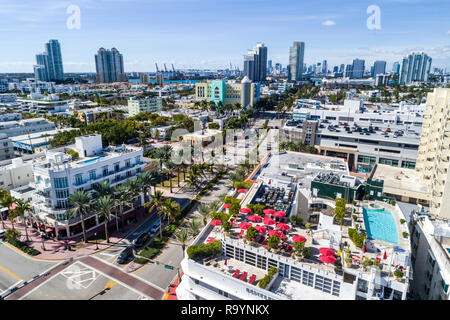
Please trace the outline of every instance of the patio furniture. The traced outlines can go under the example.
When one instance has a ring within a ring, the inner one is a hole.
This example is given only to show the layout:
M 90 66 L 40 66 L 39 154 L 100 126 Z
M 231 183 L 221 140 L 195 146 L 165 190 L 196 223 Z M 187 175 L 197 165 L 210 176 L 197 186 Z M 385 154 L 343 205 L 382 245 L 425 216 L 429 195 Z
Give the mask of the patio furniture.
M 241 230 L 240 234 L 238 236 L 240 239 L 244 233 L 244 230 Z
M 258 242 L 259 244 L 263 244 L 263 243 L 265 239 L 264 235 L 263 237 L 262 235 L 260 239 Z
M 293 248 L 293 246 L 292 245 L 288 245 L 287 248 L 286 253 L 290 254 Z
M 255 282 L 256 277 L 257 276 L 253 274 L 250 279 L 248 283 L 251 284 L 253 284 L 254 280 Z
M 246 281 L 247 274 L 246 270 L 241 277 L 238 279 L 241 280 Z
M 263 247 L 264 246 L 265 249 L 268 245 L 268 241 L 266 240 L 264 243 Z
M 237 268 L 236 270 L 232 277 L 235 278 L 237 278 L 240 272 L 239 268 L 238 270 Z

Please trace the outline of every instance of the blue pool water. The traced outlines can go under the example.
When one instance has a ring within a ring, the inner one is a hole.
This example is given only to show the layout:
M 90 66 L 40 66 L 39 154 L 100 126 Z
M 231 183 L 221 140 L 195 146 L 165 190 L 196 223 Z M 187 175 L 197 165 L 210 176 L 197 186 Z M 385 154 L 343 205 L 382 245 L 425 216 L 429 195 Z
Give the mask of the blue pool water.
M 367 207 L 363 207 L 363 213 L 366 232 L 369 239 L 374 239 L 383 241 L 395 244 L 398 244 L 398 233 L 396 228 L 396 224 L 391 212 L 384 209 L 372 209 Z
M 92 159 L 82 161 L 77 163 L 79 165 L 83 165 L 95 162 L 99 160 L 99 159 L 103 157 L 97 157 Z

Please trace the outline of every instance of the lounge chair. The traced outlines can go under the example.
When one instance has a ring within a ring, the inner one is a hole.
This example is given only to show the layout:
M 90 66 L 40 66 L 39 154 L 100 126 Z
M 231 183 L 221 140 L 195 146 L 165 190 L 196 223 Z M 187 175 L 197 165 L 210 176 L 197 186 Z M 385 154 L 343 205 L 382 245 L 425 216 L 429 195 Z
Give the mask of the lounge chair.
M 232 277 L 235 278 L 237 278 L 240 272 L 239 268 L 238 270 L 237 268 L 236 270 Z
M 268 245 L 268 241 L 266 240 L 264 243 L 263 247 L 264 246 L 265 249 Z
M 241 230 L 240 234 L 238 236 L 240 239 L 244 233 L 244 230 Z
M 254 280 L 255 282 L 256 277 L 257 276 L 253 274 L 250 279 L 248 283 L 251 284 L 253 284 Z
M 245 281 L 247 276 L 247 272 L 245 271 L 241 277 L 238 279 Z
M 259 244 L 263 244 L 263 243 L 265 239 L 265 237 L 261 236 L 258 242 Z

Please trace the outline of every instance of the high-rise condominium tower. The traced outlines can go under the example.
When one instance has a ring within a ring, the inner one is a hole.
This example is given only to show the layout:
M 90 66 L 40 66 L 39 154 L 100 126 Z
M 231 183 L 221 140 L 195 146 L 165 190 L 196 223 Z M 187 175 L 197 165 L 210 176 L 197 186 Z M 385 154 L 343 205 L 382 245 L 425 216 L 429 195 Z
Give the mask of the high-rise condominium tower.
M 402 59 L 402 64 L 399 81 L 401 85 L 402 84 L 410 84 L 414 82 L 427 82 L 431 68 L 432 58 L 424 53 L 413 53 Z
M 364 73 L 365 69 L 365 60 L 355 59 L 353 60 L 352 69 L 352 74 L 351 78 L 359 79 L 363 78 Z
M 303 42 L 295 41 L 290 48 L 289 62 L 288 73 L 288 81 L 301 81 L 302 79 L 304 61 L 304 57 L 305 43 Z
M 428 94 L 426 108 L 419 147 L 416 165 L 416 170 L 418 171 L 423 183 L 427 185 L 432 193 L 430 208 L 430 214 L 444 218 L 450 219 L 450 130 L 448 129 L 450 126 L 450 88 L 436 88 L 433 92 Z
M 376 77 L 376 75 L 381 74 L 385 74 L 386 70 L 386 61 L 375 61 L 374 64 L 373 68 L 372 77 Z
M 267 47 L 264 46 L 264 44 L 258 43 L 252 50 L 248 51 L 248 55 L 244 55 L 244 76 L 246 76 L 251 80 L 255 82 L 260 82 L 266 80 L 267 70 Z
M 58 40 L 51 40 L 45 44 L 46 52 L 42 53 L 36 55 L 36 64 L 34 68 L 35 75 L 35 79 L 39 81 L 60 81 L 64 80 L 64 75 L 62 57 L 60 45 Z
M 104 83 L 121 82 L 126 81 L 126 76 L 124 72 L 124 68 L 123 57 L 116 48 L 112 48 L 111 50 L 107 50 L 101 47 L 98 52 L 95 56 L 97 79 L 97 83 Z

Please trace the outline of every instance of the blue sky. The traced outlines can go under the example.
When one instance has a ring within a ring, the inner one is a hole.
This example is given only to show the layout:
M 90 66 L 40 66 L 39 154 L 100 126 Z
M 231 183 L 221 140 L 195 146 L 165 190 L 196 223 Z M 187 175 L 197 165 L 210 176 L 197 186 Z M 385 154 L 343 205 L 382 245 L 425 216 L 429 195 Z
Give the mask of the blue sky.
M 326 59 L 331 66 L 351 62 L 353 58 L 366 58 L 366 69 L 376 60 L 387 60 L 389 67 L 411 51 L 424 51 L 433 58 L 433 67 L 450 67 L 450 0 L 225 0 L 71 0 L 67 1 L 47 0 L 0 0 L 0 72 L 32 72 L 35 61 L 35 54 L 44 50 L 44 43 L 51 39 L 58 39 L 61 43 L 65 72 L 95 71 L 94 56 L 100 47 L 110 48 L 115 47 L 124 55 L 125 71 L 155 71 L 155 61 L 162 67 L 163 63 L 174 64 L 176 68 L 224 68 L 231 63 L 242 68 L 242 56 L 258 42 L 263 42 L 268 48 L 269 59 L 284 65 L 288 62 L 289 47 L 294 40 L 306 42 L 305 62 L 309 64 Z M 369 15 L 365 12 L 370 5 L 379 5 L 381 12 L 381 30 L 370 30 L 365 26 Z M 65 12 L 70 5 L 78 5 L 81 11 L 81 29 L 71 31 L 65 26 L 69 15 Z

